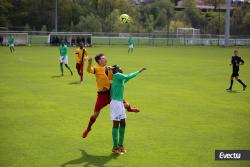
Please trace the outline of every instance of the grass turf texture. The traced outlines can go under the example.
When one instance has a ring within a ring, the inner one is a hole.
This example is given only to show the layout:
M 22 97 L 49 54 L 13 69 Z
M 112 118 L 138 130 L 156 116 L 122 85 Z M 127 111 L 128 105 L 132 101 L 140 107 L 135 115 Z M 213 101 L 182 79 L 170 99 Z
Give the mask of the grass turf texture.
M 225 91 L 229 84 L 229 78 L 232 70 L 229 64 L 233 48 L 203 47 L 146 47 L 136 48 L 132 55 L 128 55 L 126 47 L 103 47 L 88 48 L 90 56 L 101 51 L 107 55 L 109 65 L 118 64 L 124 68 L 125 73 L 132 72 L 144 66 L 149 69 L 129 82 L 126 87 L 125 94 L 126 100 L 141 109 L 141 113 L 128 113 L 125 143 L 128 152 L 124 155 L 117 157 L 111 154 L 112 142 L 111 132 L 112 124 L 109 118 L 109 106 L 103 110 L 87 139 L 83 140 L 81 137 L 82 131 L 86 128 L 89 118 L 92 113 L 96 98 L 96 89 L 95 76 L 85 73 L 84 84 L 78 84 L 79 78 L 75 69 L 74 47 L 69 49 L 69 56 L 70 66 L 74 71 L 74 77 L 70 76 L 66 68 L 64 77 L 58 77 L 60 73 L 58 61 L 58 49 L 54 47 L 16 47 L 17 53 L 12 55 L 7 47 L 0 47 L 0 134 L 0 167 L 28 167 L 85 166 L 158 166 L 181 167 L 246 167 L 250 166 L 250 161 L 214 161 L 214 155 L 215 149 L 250 149 L 250 112 L 250 98 L 249 89 L 244 93 L 241 86 L 238 82 L 234 83 L 233 92 L 229 93 Z M 250 47 L 240 48 L 240 54 L 247 63 L 240 68 L 241 79 L 250 86 L 250 80 L 249 76 L 250 70 Z

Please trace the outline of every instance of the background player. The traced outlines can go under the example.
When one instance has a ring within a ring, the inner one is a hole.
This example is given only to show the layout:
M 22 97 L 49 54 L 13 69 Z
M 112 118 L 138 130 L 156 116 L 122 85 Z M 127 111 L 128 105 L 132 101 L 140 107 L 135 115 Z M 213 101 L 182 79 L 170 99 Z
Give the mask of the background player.
M 114 65 L 116 66 L 113 66 L 113 77 L 112 81 L 111 90 L 110 115 L 111 119 L 113 122 L 112 134 L 113 140 L 113 145 L 112 152 L 116 154 L 122 154 L 126 152 L 126 151 L 123 145 L 124 144 L 124 140 L 126 123 L 126 115 L 124 106 L 123 101 L 124 87 L 125 83 L 136 76 L 143 71 L 147 69 L 146 68 L 142 68 L 142 69 L 133 73 L 127 74 L 129 75 L 121 74 L 123 73 L 122 69 L 118 66 Z M 118 131 L 119 133 L 119 140 L 118 137 Z
M 15 52 L 14 53 L 16 52 L 14 47 L 15 43 L 15 39 L 13 35 L 10 35 L 8 38 L 8 43 L 11 53 Z
M 73 75 L 73 73 L 69 66 L 68 65 L 68 49 L 66 43 L 65 45 L 63 41 L 61 41 L 61 44 L 59 48 L 60 52 L 60 67 L 62 77 L 64 74 L 63 64 L 64 64 L 66 68 L 70 71 L 71 75 Z
M 233 82 L 234 82 L 234 78 L 236 78 L 237 81 L 243 86 L 243 90 L 245 90 L 247 86 L 247 85 L 244 84 L 239 78 L 239 69 L 240 65 L 243 65 L 244 64 L 244 60 L 242 59 L 240 59 L 242 58 L 238 56 L 238 50 L 234 50 L 234 56 L 232 56 L 231 60 L 232 70 L 231 78 L 230 87 L 226 90 L 230 91 L 232 90 Z
M 80 81 L 82 84 L 83 80 L 83 75 L 84 61 L 88 59 L 88 56 L 86 48 L 83 47 L 83 43 L 80 43 L 79 49 L 78 47 L 75 52 L 76 56 L 76 68 L 78 73 L 80 77 Z
M 133 53 L 134 43 L 134 41 L 131 36 L 128 40 L 128 53 Z

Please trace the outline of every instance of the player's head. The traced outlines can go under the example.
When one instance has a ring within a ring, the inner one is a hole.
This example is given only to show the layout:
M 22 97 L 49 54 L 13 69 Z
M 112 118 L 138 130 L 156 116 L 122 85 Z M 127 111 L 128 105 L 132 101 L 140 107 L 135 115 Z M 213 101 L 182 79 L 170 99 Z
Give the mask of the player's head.
M 234 50 L 234 55 L 237 56 L 238 54 L 238 50 Z
M 62 46 L 65 45 L 63 40 L 61 40 L 60 43 Z
M 121 67 L 117 65 L 113 65 L 112 68 L 111 66 L 113 74 L 115 74 L 119 72 L 119 73 L 123 73 L 123 71 Z
M 107 60 L 104 54 L 102 53 L 98 53 L 95 57 L 95 61 L 101 66 L 106 66 L 107 62 Z
M 79 45 L 80 49 L 83 49 L 83 44 L 82 41 Z

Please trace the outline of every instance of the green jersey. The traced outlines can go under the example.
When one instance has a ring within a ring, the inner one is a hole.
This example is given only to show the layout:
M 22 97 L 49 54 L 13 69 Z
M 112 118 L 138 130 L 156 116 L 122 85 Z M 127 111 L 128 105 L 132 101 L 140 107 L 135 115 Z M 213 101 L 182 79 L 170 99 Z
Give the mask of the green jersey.
M 128 43 L 128 45 L 130 45 L 134 44 L 134 40 L 131 38 L 129 38 Z
M 60 56 L 64 56 L 63 57 L 67 56 L 67 54 L 68 50 L 67 45 L 62 45 L 64 46 L 60 45 L 59 49 L 60 51 Z
M 141 71 L 137 71 L 133 73 L 131 73 L 127 75 L 121 73 L 117 73 L 113 75 L 112 80 L 110 96 L 111 96 L 111 100 L 114 100 L 123 101 L 124 86 L 126 82 L 138 75 L 140 72 Z
M 8 40 L 8 44 L 14 44 L 15 40 L 13 36 L 9 36 Z

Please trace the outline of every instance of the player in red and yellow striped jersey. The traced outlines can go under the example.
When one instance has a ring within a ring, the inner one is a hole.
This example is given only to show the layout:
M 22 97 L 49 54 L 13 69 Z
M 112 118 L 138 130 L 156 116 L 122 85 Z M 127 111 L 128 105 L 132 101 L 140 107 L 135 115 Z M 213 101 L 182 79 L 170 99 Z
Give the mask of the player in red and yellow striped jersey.
M 112 80 L 112 76 L 113 76 L 112 70 L 110 67 L 106 66 L 107 62 L 107 60 L 104 54 L 102 53 L 100 53 L 95 56 L 95 60 L 97 63 L 97 65 L 96 66 L 92 66 L 92 58 L 89 58 L 88 63 L 87 71 L 90 73 L 95 74 L 96 78 L 96 79 L 98 90 L 97 94 L 98 93 L 94 111 L 93 115 L 90 118 L 87 129 L 84 131 L 82 137 L 85 138 L 86 138 L 91 128 L 99 114 L 101 109 L 105 107 L 106 105 L 110 104 L 111 99 L 110 98 L 110 88 Z M 123 101 L 124 105 L 128 112 L 139 112 L 140 110 L 136 108 L 132 107 L 124 100 Z
M 84 61 L 88 59 L 88 55 L 87 50 L 83 47 L 83 43 L 80 43 L 79 49 L 78 47 L 75 52 L 76 56 L 76 68 L 78 73 L 80 77 L 80 81 L 82 84 L 83 80 L 83 75 Z

